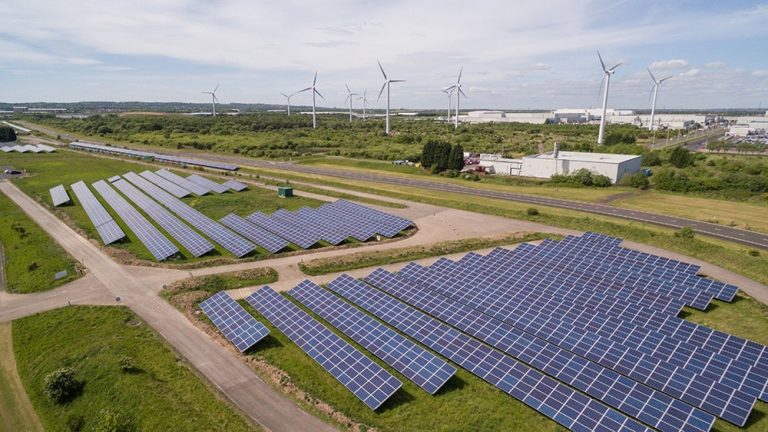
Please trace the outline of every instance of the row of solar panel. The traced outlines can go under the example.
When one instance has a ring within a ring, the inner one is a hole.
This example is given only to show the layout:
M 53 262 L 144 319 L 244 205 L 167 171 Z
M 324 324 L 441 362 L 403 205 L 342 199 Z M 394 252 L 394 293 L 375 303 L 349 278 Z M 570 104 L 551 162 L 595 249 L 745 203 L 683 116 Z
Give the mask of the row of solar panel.
M 7 153 L 11 152 L 26 153 L 30 152 L 33 153 L 48 153 L 55 152 L 56 148 L 42 144 L 34 145 L 28 145 L 12 145 L 0 146 L 0 151 Z
M 215 161 L 191 158 L 168 155 L 157 153 L 141 151 L 118 147 L 93 144 L 82 142 L 71 142 L 68 147 L 75 149 L 112 154 L 116 154 L 144 159 L 150 158 L 154 160 L 184 165 L 201 166 L 230 171 L 235 171 L 240 168 L 236 165 Z

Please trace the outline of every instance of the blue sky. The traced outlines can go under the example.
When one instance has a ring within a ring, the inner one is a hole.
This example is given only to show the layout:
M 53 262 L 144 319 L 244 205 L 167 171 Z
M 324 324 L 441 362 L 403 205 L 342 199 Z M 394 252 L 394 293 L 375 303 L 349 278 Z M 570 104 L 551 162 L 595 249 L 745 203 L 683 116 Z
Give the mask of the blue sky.
M 674 76 L 661 87 L 659 108 L 768 107 L 768 2 L 748 1 L 707 2 L 697 1 L 553 1 L 520 2 L 505 0 L 453 1 L 390 0 L 386 1 L 226 0 L 45 1 L 41 0 L 4 0 L 0 5 L 0 102 L 109 100 L 206 102 L 208 97 L 200 93 L 221 84 L 218 96 L 222 102 L 282 103 L 280 92 L 293 92 L 309 85 L 315 70 L 319 71 L 318 86 L 328 106 L 343 106 L 346 95 L 345 82 L 357 93 L 366 89 L 373 104 L 383 81 L 375 61 L 380 60 L 391 78 L 408 80 L 392 87 L 392 107 L 440 108 L 448 104 L 440 88 L 453 84 L 460 67 L 465 67 L 462 82 L 469 97 L 461 106 L 518 109 L 598 106 L 601 72 L 595 50 L 600 49 L 607 63 L 623 62 L 611 82 L 610 106 L 616 108 L 647 108 L 651 83 L 646 68 L 651 67 L 657 76 Z M 294 98 L 294 104 L 310 104 L 309 92 Z

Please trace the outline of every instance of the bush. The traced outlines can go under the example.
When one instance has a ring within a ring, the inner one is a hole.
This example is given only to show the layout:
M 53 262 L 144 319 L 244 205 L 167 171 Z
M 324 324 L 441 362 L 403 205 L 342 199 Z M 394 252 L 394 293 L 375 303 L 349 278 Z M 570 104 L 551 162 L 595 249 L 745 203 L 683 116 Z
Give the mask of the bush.
M 594 186 L 599 187 L 610 187 L 612 183 L 611 184 L 611 180 L 608 176 L 602 175 L 596 175 L 592 177 L 592 182 Z
M 131 372 L 137 370 L 134 359 L 131 357 L 126 355 L 122 355 L 118 361 L 120 369 L 124 372 Z
M 676 238 L 677 237 L 688 239 L 693 239 L 695 236 L 695 232 L 691 227 L 687 226 L 682 228 L 674 234 Z
M 760 252 L 758 250 L 752 249 L 748 251 L 748 254 L 751 256 L 756 257 L 760 256 Z
M 690 151 L 683 147 L 676 147 L 670 155 L 669 162 L 672 166 L 679 168 L 684 168 L 692 165 L 693 161 L 693 156 Z
M 650 151 L 642 155 L 642 164 L 645 166 L 658 166 L 662 164 L 662 160 L 658 151 Z
M 84 417 L 80 415 L 73 415 L 68 418 L 66 422 L 66 426 L 68 431 L 73 432 L 79 432 L 83 430 L 85 423 Z
M 97 432 L 128 432 L 132 430 L 131 422 L 124 416 L 109 409 L 102 409 L 99 414 L 98 422 L 94 429 Z
M 445 175 L 450 178 L 455 178 L 459 176 L 460 172 L 458 170 L 452 169 L 450 169 L 445 172 Z
M 646 189 L 649 185 L 649 180 L 641 171 L 630 176 L 625 176 L 626 180 L 624 183 L 631 187 L 641 189 Z
M 526 210 L 527 215 L 532 216 L 536 216 L 540 214 L 538 209 L 536 208 L 531 207 Z
M 82 387 L 82 383 L 75 379 L 75 373 L 73 369 L 68 367 L 62 367 L 48 374 L 44 380 L 44 394 L 56 403 L 64 403 L 74 398 L 78 393 Z
M 15 132 L 13 128 L 8 126 L 0 126 L 0 142 L 12 142 L 17 140 L 17 137 Z

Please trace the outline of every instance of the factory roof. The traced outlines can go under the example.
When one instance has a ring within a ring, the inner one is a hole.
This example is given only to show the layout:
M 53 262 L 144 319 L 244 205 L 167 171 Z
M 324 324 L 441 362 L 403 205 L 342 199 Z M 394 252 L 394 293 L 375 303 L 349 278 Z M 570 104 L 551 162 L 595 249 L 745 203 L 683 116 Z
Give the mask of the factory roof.
M 560 151 L 556 159 L 586 162 L 615 163 L 620 163 L 642 157 L 638 155 L 616 154 L 595 153 Z M 535 155 L 525 156 L 525 158 L 550 159 L 554 159 L 554 156 L 552 152 Z

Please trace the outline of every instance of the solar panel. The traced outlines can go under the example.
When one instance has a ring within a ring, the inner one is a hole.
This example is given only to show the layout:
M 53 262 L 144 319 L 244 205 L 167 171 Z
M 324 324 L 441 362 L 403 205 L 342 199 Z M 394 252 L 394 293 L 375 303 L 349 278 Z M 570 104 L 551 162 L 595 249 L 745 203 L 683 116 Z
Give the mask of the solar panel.
M 516 315 L 509 313 L 495 313 L 484 305 L 470 301 L 459 291 L 449 295 L 401 276 L 395 276 L 380 269 L 373 272 L 366 280 L 381 289 L 479 338 L 534 366 L 538 363 L 547 363 L 547 357 L 559 356 L 563 363 L 568 363 L 576 354 L 614 372 L 600 374 L 608 386 L 622 375 L 649 386 L 638 390 L 645 393 L 648 388 L 653 388 L 741 426 L 745 423 L 756 401 L 756 397 L 748 395 L 710 378 L 702 377 L 627 347 L 616 344 L 593 333 L 576 328 L 553 317 L 547 317 L 530 310 Z M 597 398 L 607 401 L 612 391 L 596 392 L 580 387 L 581 383 L 591 381 L 579 379 L 583 372 L 569 378 L 578 381 L 574 386 Z M 537 348 L 538 353 L 529 355 L 514 347 L 535 346 L 537 341 L 547 341 L 549 348 Z M 548 364 L 540 369 L 570 384 Z M 533 343 L 526 340 L 531 337 L 538 337 Z
M 347 218 L 359 218 L 376 228 L 377 232 L 387 237 L 393 237 L 403 230 L 413 225 L 412 221 L 402 218 L 361 205 L 344 200 L 337 200 L 328 207 L 329 211 Z
M 311 233 L 300 227 L 290 224 L 286 224 L 270 217 L 260 212 L 256 211 L 246 217 L 247 220 L 295 244 L 304 249 L 308 249 L 314 245 L 320 240 L 316 233 Z
M 210 189 L 190 181 L 172 172 L 162 169 L 154 172 L 155 174 L 189 191 L 198 196 L 204 195 L 210 192 Z
M 273 213 L 270 217 L 274 221 L 294 226 L 308 233 L 313 233 L 315 238 L 322 240 L 334 245 L 338 245 L 346 239 L 347 235 L 341 234 L 334 228 L 321 224 L 316 223 L 310 220 L 306 216 L 306 211 L 312 211 L 305 207 L 303 214 L 301 210 L 294 212 L 290 212 L 284 209 L 280 209 Z
M 178 248 L 170 241 L 153 225 L 139 212 L 132 206 L 103 180 L 99 180 L 92 185 L 115 211 L 125 223 L 129 227 L 155 258 L 156 260 L 161 261 L 179 252 Z
M 150 171 L 144 171 L 140 173 L 140 176 L 166 191 L 170 193 L 177 198 L 182 198 L 190 195 L 190 191 L 189 191 L 162 177 Z
M 342 275 L 327 285 L 330 289 L 411 337 L 549 418 L 572 430 L 604 430 L 608 431 L 631 430 L 649 430 L 639 423 L 612 409 L 537 371 L 461 332 L 347 275 Z
M 47 145 L 41 144 L 37 144 L 37 148 L 44 152 L 49 153 L 54 152 L 57 150 L 55 148 Z
M 600 313 L 602 306 L 593 302 L 583 303 L 567 291 L 558 288 L 541 290 L 534 283 L 515 287 L 494 282 L 483 282 L 483 276 L 491 271 L 470 261 L 466 261 L 463 273 L 439 273 L 412 263 L 398 273 L 452 296 L 461 294 L 463 300 L 486 306 L 491 314 L 505 313 L 514 317 L 533 311 L 553 317 L 608 338 L 612 341 L 629 346 L 649 355 L 743 391 L 751 396 L 761 397 L 766 387 L 766 378 L 759 375 L 766 375 L 745 363 L 732 361 L 716 353 L 686 345 L 658 333 L 654 333 L 612 317 L 604 317 Z M 491 268 L 498 268 L 504 265 L 491 263 Z M 443 260 L 439 260 L 431 267 L 439 267 Z M 477 274 L 482 276 L 471 277 Z
M 245 299 L 275 326 L 332 375 L 370 408 L 375 410 L 403 385 L 400 381 L 319 322 L 268 286 L 264 286 Z
M 287 293 L 349 337 L 408 378 L 430 394 L 436 393 L 456 372 L 455 368 L 361 311 L 313 283 L 305 280 Z
M 243 183 L 233 180 L 229 180 L 221 184 L 225 186 L 230 189 L 235 191 L 240 192 L 247 189 L 247 185 Z
M 219 222 L 272 253 L 276 253 L 289 246 L 289 242 L 282 238 L 244 219 L 237 215 L 230 213 L 219 220 Z
M 113 183 L 121 179 L 122 178 L 118 175 L 116 175 L 111 177 L 107 180 L 111 183 Z
M 54 187 L 49 190 L 52 200 L 53 205 L 57 207 L 63 204 L 67 203 L 71 201 L 63 185 L 59 185 Z
M 210 318 L 213 323 L 224 335 L 227 339 L 235 345 L 240 352 L 244 352 L 270 333 L 266 326 L 256 320 L 241 306 L 225 292 L 222 291 L 215 294 L 199 304 L 202 311 Z
M 218 183 L 196 174 L 192 174 L 186 178 L 190 183 L 194 183 L 206 188 L 217 193 L 224 193 L 228 191 L 230 187 Z
M 133 172 L 129 172 L 122 176 L 144 191 L 184 220 L 204 234 L 238 257 L 242 257 L 255 250 L 254 244 L 229 230 L 217 222 L 209 218 L 182 201 L 173 197 L 173 196 Z
M 112 243 L 125 237 L 124 233 L 102 205 L 88 188 L 82 180 L 70 186 L 72 190 L 99 234 L 104 244 L 107 245 Z
M 240 168 L 236 165 L 215 161 L 174 156 L 157 153 L 141 151 L 111 146 L 107 146 L 81 142 L 73 142 L 69 144 L 70 148 L 95 152 L 115 154 L 145 159 L 150 159 L 162 162 L 169 162 L 184 165 L 202 166 L 231 171 L 235 171 Z

